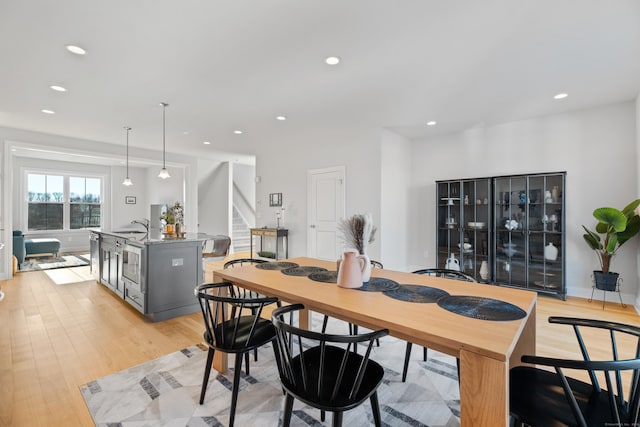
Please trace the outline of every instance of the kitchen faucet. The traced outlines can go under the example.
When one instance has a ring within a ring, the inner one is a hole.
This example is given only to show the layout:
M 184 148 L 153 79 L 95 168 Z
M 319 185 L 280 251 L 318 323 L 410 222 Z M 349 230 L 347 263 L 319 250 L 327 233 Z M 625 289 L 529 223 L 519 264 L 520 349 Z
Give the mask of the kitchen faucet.
M 140 224 L 144 226 L 147 233 L 149 232 L 150 219 L 142 218 L 142 220 L 135 220 L 131 221 L 131 224 Z

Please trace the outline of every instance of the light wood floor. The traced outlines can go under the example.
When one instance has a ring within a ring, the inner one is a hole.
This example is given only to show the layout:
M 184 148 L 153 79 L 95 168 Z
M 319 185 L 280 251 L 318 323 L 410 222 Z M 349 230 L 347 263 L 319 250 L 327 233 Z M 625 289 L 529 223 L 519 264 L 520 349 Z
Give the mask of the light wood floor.
M 92 426 L 93 422 L 78 388 L 88 382 L 178 350 L 202 341 L 202 324 L 200 312 L 158 323 L 151 323 L 105 288 L 92 280 L 58 285 L 44 271 L 18 273 L 12 280 L 0 282 L 5 298 L 0 304 L 0 426 Z M 552 315 L 606 319 L 640 326 L 640 318 L 631 306 L 624 310 L 616 303 L 608 303 L 604 311 L 600 302 L 594 301 L 591 305 L 584 299 L 570 298 L 565 301 L 540 296 L 537 311 L 538 354 L 565 357 L 577 354 L 571 329 L 548 325 L 547 318 Z M 209 271 L 222 265 L 214 262 L 207 265 Z M 606 350 L 607 342 L 601 340 L 602 352 Z M 60 282 L 66 281 L 58 277 L 53 278 Z

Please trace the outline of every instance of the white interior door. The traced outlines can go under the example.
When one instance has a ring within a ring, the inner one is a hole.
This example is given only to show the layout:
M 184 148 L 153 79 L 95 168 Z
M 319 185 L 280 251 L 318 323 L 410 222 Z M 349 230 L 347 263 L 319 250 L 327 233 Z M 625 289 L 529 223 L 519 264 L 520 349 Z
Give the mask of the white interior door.
M 345 216 L 345 166 L 339 166 L 330 168 L 309 170 L 308 175 L 308 256 L 321 259 L 336 260 L 339 256 L 341 245 L 341 239 L 337 232 L 337 221 Z

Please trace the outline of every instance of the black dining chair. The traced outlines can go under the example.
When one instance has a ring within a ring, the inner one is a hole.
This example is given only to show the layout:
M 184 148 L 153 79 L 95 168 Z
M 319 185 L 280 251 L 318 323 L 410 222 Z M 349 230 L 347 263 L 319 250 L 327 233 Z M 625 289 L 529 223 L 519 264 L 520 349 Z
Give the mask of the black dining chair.
M 239 258 L 237 259 L 233 259 L 228 261 L 224 263 L 223 268 L 227 269 L 228 268 L 232 268 L 238 266 L 242 266 L 246 264 L 251 265 L 253 265 L 268 262 L 266 261 L 261 259 L 251 258 Z
M 361 405 L 365 400 L 370 399 L 375 425 L 381 427 L 381 419 L 377 393 L 377 389 L 384 377 L 384 368 L 369 357 L 375 340 L 389 333 L 386 329 L 359 335 L 331 335 L 298 328 L 285 322 L 284 315 L 305 308 L 301 303 L 276 309 L 272 314 L 272 320 L 277 332 L 277 344 L 274 349 L 281 382 L 286 396 L 282 425 L 286 427 L 290 425 L 294 399 L 321 410 L 324 420 L 324 411 L 333 412 L 333 426 L 342 426 L 343 412 Z M 366 351 L 362 355 L 354 351 L 359 344 L 366 344 Z
M 206 362 L 199 403 L 203 404 L 211 369 L 214 354 L 216 350 L 226 353 L 235 354 L 234 376 L 233 381 L 229 425 L 233 426 L 239 388 L 239 384 L 243 355 L 247 358 L 246 367 L 248 372 L 248 356 L 249 352 L 274 340 L 277 334 L 271 320 L 260 317 L 264 306 L 278 302 L 276 297 L 254 297 L 245 298 L 236 294 L 237 287 L 227 282 L 201 284 L 195 288 L 194 292 L 198 299 L 204 319 L 205 326 L 204 339 L 209 348 Z M 246 315 L 248 307 L 252 315 Z
M 224 269 L 239 267 L 246 265 L 254 265 L 268 262 L 264 260 L 252 258 L 239 258 L 225 262 L 223 266 Z M 244 298 L 261 298 L 265 296 L 257 292 L 233 285 L 235 286 L 236 294 Z M 245 304 L 245 308 L 251 310 L 254 315 L 259 305 L 253 307 L 249 304 Z M 254 360 L 258 361 L 258 350 L 257 347 L 254 351 Z M 245 364 L 247 372 L 248 375 L 249 364 L 248 359 Z M 279 301 L 277 303 L 279 307 Z
M 471 276 L 461 271 L 437 268 L 429 268 L 427 269 L 421 269 L 412 272 L 415 274 L 420 274 L 432 276 L 477 283 L 477 281 Z M 402 382 L 405 382 L 408 370 L 409 361 L 412 348 L 412 343 L 407 341 L 405 355 L 402 378 Z M 423 347 L 423 361 L 427 362 L 428 355 L 428 351 L 427 347 Z M 460 370 L 459 359 L 457 359 L 457 364 L 458 376 Z
M 640 327 L 598 320 L 561 317 L 549 317 L 548 322 L 571 326 L 575 333 L 582 358 L 572 359 L 564 359 L 527 355 L 521 357 L 522 362 L 538 366 L 518 366 L 510 370 L 510 411 L 516 426 L 526 425 L 551 427 L 560 426 L 640 426 L 640 392 L 639 388 L 640 368 Z M 610 352 L 606 357 L 592 355 L 594 348 L 586 343 L 593 339 L 596 329 L 603 335 L 597 335 L 598 347 L 603 347 L 602 341 L 607 339 L 604 335 L 608 335 Z M 636 342 L 635 354 L 621 356 L 618 351 L 617 336 L 622 340 L 631 339 Z M 589 378 L 588 382 L 568 376 L 565 371 L 578 372 Z M 623 385 L 625 377 L 629 378 L 628 386 Z M 604 378 L 604 389 L 599 382 Z

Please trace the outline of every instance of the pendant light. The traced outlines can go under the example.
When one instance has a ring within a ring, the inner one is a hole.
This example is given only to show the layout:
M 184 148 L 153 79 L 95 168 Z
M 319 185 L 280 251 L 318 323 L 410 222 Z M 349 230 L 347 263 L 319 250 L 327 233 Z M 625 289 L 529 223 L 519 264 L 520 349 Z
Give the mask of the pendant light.
M 129 177 L 129 132 L 131 129 L 131 127 L 125 126 L 124 128 L 126 131 L 126 177 L 123 182 L 122 184 L 126 186 L 132 186 L 133 184 L 130 178 Z
M 163 166 L 158 176 L 159 178 L 164 179 L 170 178 L 170 174 L 166 168 L 165 160 L 166 154 L 166 133 L 165 116 L 165 112 L 166 108 L 169 104 L 163 102 L 159 104 L 163 106 Z

